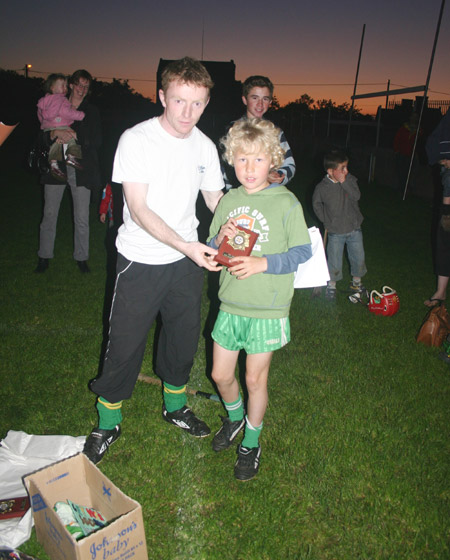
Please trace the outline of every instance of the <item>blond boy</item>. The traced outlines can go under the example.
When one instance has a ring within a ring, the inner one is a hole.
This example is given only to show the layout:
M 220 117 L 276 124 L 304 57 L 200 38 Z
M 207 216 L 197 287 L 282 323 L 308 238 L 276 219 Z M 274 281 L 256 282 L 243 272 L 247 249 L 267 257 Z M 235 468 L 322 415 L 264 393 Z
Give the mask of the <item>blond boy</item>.
M 214 342 L 212 376 L 217 386 L 228 414 L 213 439 L 212 446 L 216 452 L 229 447 L 245 426 L 244 439 L 237 449 L 238 456 L 234 469 L 235 478 L 247 481 L 257 475 L 261 454 L 259 439 L 268 400 L 267 381 L 273 352 L 290 341 L 289 310 L 294 291 L 293 277 L 299 263 L 306 261 L 311 255 L 310 240 L 300 203 L 289 190 L 270 179 L 272 170 L 278 168 L 283 161 L 284 153 L 279 140 L 279 130 L 271 122 L 256 118 L 236 121 L 222 141 L 225 150 L 224 157 L 233 167 L 242 186 L 231 190 L 221 199 L 212 221 L 208 245 L 217 249 L 225 236 L 233 238 L 239 225 L 258 233 L 258 239 L 250 256 L 232 258 L 229 267 L 221 270 L 219 296 L 221 305 L 212 335 Z M 235 371 L 240 350 L 246 350 L 246 384 L 248 392 L 247 416 L 245 411 Z

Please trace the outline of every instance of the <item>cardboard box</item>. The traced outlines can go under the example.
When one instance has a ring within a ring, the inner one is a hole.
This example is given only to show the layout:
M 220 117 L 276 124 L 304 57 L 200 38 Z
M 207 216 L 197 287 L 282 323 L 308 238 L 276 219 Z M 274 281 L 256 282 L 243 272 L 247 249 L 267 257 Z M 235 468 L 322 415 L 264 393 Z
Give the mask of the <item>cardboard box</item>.
M 29 494 L 32 506 L 37 537 L 52 560 L 148 560 L 141 505 L 120 491 L 84 454 L 80 453 L 74 456 L 51 465 L 24 477 L 24 482 Z M 53 509 L 56 502 L 68 500 L 97 509 L 104 515 L 110 524 L 105 527 L 78 541 L 71 536 Z

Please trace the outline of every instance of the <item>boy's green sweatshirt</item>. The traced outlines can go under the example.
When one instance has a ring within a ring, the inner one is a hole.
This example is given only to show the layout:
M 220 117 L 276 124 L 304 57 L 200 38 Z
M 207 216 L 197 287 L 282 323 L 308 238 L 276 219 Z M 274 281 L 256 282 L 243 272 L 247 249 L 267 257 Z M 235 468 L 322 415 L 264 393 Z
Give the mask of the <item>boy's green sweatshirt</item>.
M 286 187 L 271 185 L 260 191 L 249 195 L 242 186 L 231 190 L 221 199 L 214 215 L 210 228 L 209 241 L 219 233 L 221 227 L 231 216 L 242 226 L 258 233 L 259 237 L 250 255 L 260 257 L 271 254 L 285 253 L 289 248 L 311 243 L 300 202 Z M 235 315 L 259 318 L 287 318 L 294 291 L 293 282 L 294 273 L 284 274 L 275 274 L 259 273 L 240 281 L 224 267 L 220 274 L 219 298 L 221 302 L 220 309 Z

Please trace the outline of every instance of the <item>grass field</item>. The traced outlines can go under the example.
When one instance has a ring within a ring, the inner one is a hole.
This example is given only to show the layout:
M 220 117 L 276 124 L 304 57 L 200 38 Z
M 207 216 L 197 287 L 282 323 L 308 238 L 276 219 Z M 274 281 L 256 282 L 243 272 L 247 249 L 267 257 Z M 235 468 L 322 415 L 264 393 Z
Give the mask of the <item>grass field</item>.
M 449 414 L 449 366 L 437 359 L 438 349 L 416 344 L 415 335 L 426 312 L 423 302 L 435 289 L 430 242 L 431 202 L 410 197 L 403 203 L 398 192 L 362 183 L 365 245 L 368 271 L 365 281 L 367 287 L 380 290 L 386 284 L 399 291 L 401 311 L 393 317 L 374 316 L 364 306 L 351 304 L 341 292 L 335 305 L 311 297 L 311 290 L 296 291 L 291 310 L 292 342 L 274 356 L 269 382 L 270 401 L 263 432 L 261 469 L 256 479 L 244 484 L 233 479 L 234 448 L 217 455 L 210 449 L 211 437 L 199 441 L 162 421 L 160 391 L 157 387 L 138 382 L 132 400 L 124 404 L 123 435 L 100 464 L 101 470 L 128 495 L 138 500 L 143 508 L 149 558 L 206 560 L 257 559 L 450 559 Z M 87 435 L 96 422 L 93 396 L 86 385 L 97 372 L 103 332 L 102 318 L 105 281 L 105 226 L 98 222 L 94 205 L 91 209 L 91 274 L 81 276 L 72 258 L 72 231 L 69 196 L 65 196 L 59 220 L 55 257 L 45 275 L 34 274 L 41 212 L 41 192 L 34 177 L 4 161 L 1 166 L 2 234 L 1 256 L 0 345 L 2 411 L 0 422 L 0 438 L 12 429 L 34 434 Z M 214 390 L 208 378 L 207 342 L 202 336 L 189 386 L 209 392 Z M 214 429 L 220 425 L 221 404 L 189 396 L 189 403 Z M 302 199 L 310 191 L 315 171 L 306 167 L 292 187 Z M 21 548 L 42 560 L 48 557 L 33 535 Z M 142 372 L 153 376 L 151 334 Z M 209 307 L 205 284 L 203 318 L 206 323 Z M 305 203 L 308 225 L 315 224 Z M 348 285 L 348 270 L 342 289 Z

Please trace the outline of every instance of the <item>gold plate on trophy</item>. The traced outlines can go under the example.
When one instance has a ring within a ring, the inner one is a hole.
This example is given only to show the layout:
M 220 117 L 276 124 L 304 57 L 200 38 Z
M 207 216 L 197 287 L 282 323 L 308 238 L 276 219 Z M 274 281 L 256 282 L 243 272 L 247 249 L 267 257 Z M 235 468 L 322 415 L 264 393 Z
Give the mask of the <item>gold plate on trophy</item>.
M 238 229 L 235 235 L 231 238 L 225 236 L 218 250 L 218 254 L 214 258 L 214 260 L 227 267 L 230 265 L 230 259 L 240 256 L 249 256 L 255 244 L 259 234 L 238 225 Z

